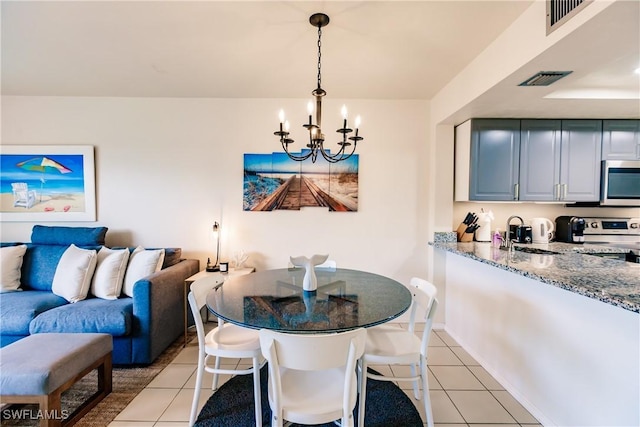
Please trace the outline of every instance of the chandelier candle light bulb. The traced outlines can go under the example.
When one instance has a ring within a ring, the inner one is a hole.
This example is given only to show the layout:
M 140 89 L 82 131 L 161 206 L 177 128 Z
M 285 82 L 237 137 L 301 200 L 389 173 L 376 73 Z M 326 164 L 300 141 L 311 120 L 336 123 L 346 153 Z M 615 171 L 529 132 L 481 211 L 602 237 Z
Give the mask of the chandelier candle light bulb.
M 342 116 L 344 121 L 343 128 L 347 129 L 347 122 L 348 114 L 346 106 L 347 105 L 343 105 L 341 111 Z
M 309 117 L 309 121 L 308 123 L 311 127 L 312 123 L 313 105 L 312 101 L 309 101 L 307 105 L 307 109 Z
M 280 132 L 283 132 L 283 125 L 285 117 L 284 115 L 284 111 L 281 109 L 279 112 L 279 118 L 280 128 Z

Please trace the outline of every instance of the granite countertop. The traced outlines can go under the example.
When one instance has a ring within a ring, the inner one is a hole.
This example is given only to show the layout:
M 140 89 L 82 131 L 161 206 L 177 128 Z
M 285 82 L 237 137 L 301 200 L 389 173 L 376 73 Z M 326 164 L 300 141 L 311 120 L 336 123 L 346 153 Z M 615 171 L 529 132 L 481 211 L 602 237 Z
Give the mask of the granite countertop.
M 455 241 L 455 232 L 452 239 L 450 233 L 438 233 L 434 242 L 428 242 L 435 248 L 459 255 L 548 284 L 634 312 L 640 313 L 640 264 L 593 256 L 588 253 L 624 253 L 622 249 L 600 245 L 559 243 L 539 244 L 515 244 L 516 250 L 510 252 L 492 247 L 490 243 L 478 242 L 461 243 Z M 539 253 L 523 252 L 517 248 L 539 251 Z

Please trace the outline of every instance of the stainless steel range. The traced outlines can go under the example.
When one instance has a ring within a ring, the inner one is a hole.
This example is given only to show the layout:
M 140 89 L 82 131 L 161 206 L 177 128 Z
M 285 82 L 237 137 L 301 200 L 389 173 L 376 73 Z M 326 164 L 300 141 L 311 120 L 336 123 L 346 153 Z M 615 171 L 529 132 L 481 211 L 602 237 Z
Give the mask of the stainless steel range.
M 617 218 L 594 217 L 590 218 L 584 218 L 586 225 L 584 231 L 584 242 L 594 244 L 604 244 L 625 250 L 627 253 L 631 250 L 632 254 L 627 255 L 627 260 L 638 262 L 637 258 L 640 251 L 640 218 Z M 619 259 L 625 259 L 621 254 Z M 631 260 L 634 254 L 636 258 Z
M 611 246 L 634 249 L 640 249 L 640 218 L 615 218 L 595 217 L 591 218 L 585 217 L 584 239 L 585 243 L 611 243 Z

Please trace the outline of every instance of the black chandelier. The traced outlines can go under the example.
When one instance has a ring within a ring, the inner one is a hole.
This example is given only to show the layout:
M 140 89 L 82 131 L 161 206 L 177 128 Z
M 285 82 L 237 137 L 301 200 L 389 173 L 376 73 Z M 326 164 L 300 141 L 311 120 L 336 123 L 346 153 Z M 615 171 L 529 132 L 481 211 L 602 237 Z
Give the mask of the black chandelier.
M 309 152 L 303 155 L 295 155 L 289 151 L 289 147 L 294 141 L 289 135 L 289 122 L 285 120 L 284 110 L 280 110 L 279 117 L 279 131 L 273 132 L 279 139 L 285 152 L 293 161 L 303 161 L 309 158 L 315 163 L 319 152 L 327 162 L 336 163 L 347 159 L 355 153 L 357 142 L 364 138 L 358 136 L 360 117 L 356 117 L 355 124 L 355 135 L 349 137 L 348 134 L 352 133 L 353 129 L 348 128 L 346 106 L 342 106 L 343 126 L 335 132 L 342 134 L 342 140 L 337 143 L 340 147 L 339 152 L 330 155 L 323 146 L 325 138 L 321 128 L 322 106 L 322 98 L 327 94 L 321 87 L 321 42 L 322 28 L 329 23 L 329 17 L 322 13 L 315 13 L 308 19 L 311 25 L 318 28 L 318 63 L 317 88 L 313 90 L 312 94 L 315 98 L 315 125 L 312 119 L 314 110 L 313 102 L 309 102 L 307 107 L 310 121 L 302 126 L 309 131 L 309 141 L 307 145 Z

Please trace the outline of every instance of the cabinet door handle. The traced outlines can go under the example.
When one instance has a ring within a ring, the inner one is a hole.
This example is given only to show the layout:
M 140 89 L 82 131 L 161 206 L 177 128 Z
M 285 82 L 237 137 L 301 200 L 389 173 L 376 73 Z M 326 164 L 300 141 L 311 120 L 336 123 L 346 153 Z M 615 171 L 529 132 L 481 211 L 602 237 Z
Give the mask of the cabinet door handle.
M 554 184 L 554 200 L 558 200 L 560 199 L 560 195 L 559 190 L 560 184 Z
M 566 200 L 567 196 L 567 184 L 561 184 L 562 190 L 562 200 Z
M 515 183 L 517 184 L 514 184 L 514 200 L 519 200 L 519 183 Z

